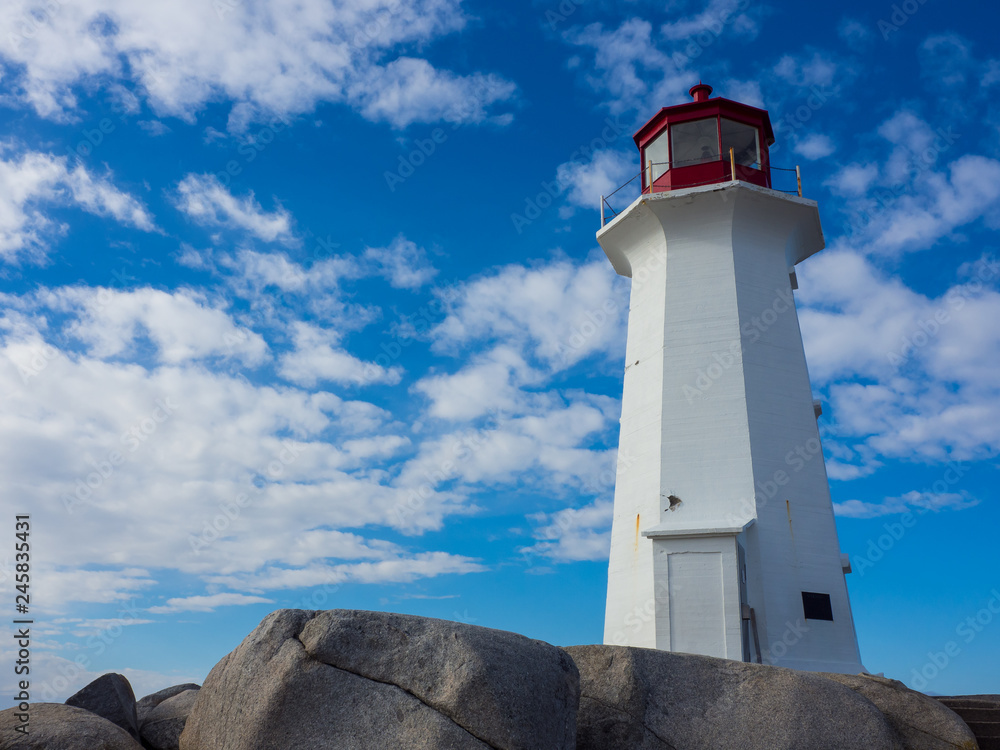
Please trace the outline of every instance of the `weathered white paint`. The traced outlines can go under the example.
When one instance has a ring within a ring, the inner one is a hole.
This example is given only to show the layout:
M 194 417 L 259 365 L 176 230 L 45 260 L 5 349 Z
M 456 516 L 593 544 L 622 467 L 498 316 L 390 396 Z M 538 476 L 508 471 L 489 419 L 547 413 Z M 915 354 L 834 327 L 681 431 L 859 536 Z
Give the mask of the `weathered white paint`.
M 794 265 L 822 249 L 824 242 L 815 202 L 735 181 L 643 196 L 599 232 L 597 237 L 617 272 L 632 278 L 632 282 L 604 642 L 705 653 L 736 659 L 744 659 L 737 545 L 744 545 L 747 563 L 746 602 L 755 612 L 764 660 L 793 668 L 849 672 L 862 671 L 792 290 Z M 803 590 L 831 595 L 834 622 L 804 620 L 801 596 Z

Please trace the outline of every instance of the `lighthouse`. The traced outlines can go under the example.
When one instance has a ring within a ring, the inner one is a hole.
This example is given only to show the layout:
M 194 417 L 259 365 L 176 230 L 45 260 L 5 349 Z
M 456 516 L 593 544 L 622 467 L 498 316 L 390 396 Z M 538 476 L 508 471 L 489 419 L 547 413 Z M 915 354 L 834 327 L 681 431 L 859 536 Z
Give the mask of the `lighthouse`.
M 793 294 L 797 286 L 795 266 L 825 247 L 816 201 L 772 189 L 769 149 L 775 140 L 767 111 L 712 95 L 712 88 L 701 83 L 690 90 L 693 101 L 662 109 L 633 136 L 641 157 L 641 194 L 629 207 L 606 221 L 596 236 L 617 274 L 632 278 L 605 623 L 604 643 L 695 653 L 806 670 L 857 673 L 862 667 L 845 578 L 851 568 L 840 550 L 817 421 L 822 411 L 812 395 Z

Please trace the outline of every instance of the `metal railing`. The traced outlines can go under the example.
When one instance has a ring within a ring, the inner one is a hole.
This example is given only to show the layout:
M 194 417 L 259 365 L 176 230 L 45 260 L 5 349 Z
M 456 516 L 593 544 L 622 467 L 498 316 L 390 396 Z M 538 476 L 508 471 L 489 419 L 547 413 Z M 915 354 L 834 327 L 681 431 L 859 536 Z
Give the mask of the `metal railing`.
M 611 220 L 619 214 L 608 200 L 639 178 L 647 174 L 646 187 L 640 189 L 640 194 L 648 187 L 649 191 L 653 192 L 654 181 L 653 177 L 654 167 L 666 167 L 660 174 L 657 179 L 671 169 L 681 166 L 689 166 L 717 161 L 723 161 L 722 157 L 697 161 L 686 160 L 682 162 L 649 162 L 644 169 L 634 175 L 626 182 L 607 195 L 602 195 L 600 205 L 601 227 L 605 226 L 607 220 L 605 208 L 612 213 Z M 802 184 L 800 168 L 798 164 L 793 168 L 785 168 L 772 166 L 768 169 L 786 172 L 794 172 L 796 176 L 796 190 L 786 190 L 779 188 L 770 188 L 777 191 L 802 196 Z M 729 148 L 730 175 L 736 175 L 736 163 L 734 149 Z M 721 183 L 717 178 L 697 183 L 685 184 L 685 188 Z M 751 165 L 740 165 L 756 169 L 760 169 L 759 163 L 755 162 Z M 734 176 L 730 181 L 739 181 Z

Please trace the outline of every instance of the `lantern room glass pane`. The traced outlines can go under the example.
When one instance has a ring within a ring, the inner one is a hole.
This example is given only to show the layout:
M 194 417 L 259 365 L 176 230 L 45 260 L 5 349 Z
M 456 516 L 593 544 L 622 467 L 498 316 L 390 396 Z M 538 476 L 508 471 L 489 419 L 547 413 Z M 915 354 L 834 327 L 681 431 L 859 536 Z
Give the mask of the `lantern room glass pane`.
M 671 126 L 670 132 L 673 145 L 673 167 L 682 167 L 720 160 L 718 122 L 716 118 L 711 118 L 681 123 Z
M 735 162 L 740 165 L 760 169 L 760 161 L 758 129 L 749 125 L 724 118 L 721 118 L 723 156 L 728 159 L 729 149 L 733 147 Z
M 645 161 L 644 166 L 647 173 L 646 178 L 649 181 L 649 166 L 652 161 L 652 182 L 656 180 L 666 172 L 669 168 L 668 131 L 664 130 L 661 134 L 646 145 L 645 150 Z

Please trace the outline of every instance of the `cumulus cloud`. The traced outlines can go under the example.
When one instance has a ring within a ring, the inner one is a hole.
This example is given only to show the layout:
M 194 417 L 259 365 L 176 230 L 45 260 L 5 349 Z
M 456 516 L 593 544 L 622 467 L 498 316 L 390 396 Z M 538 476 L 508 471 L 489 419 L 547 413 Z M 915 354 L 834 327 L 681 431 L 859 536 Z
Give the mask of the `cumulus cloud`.
M 822 134 L 811 134 L 798 141 L 795 145 L 794 150 L 805 158 L 812 161 L 824 158 L 834 153 L 836 149 L 831 138 Z
M 830 474 L 845 478 L 869 473 L 874 456 L 934 460 L 983 458 L 1000 454 L 999 393 L 994 372 L 1000 367 L 1000 334 L 992 323 L 1000 313 L 1000 266 L 988 255 L 973 263 L 940 295 L 932 297 L 913 291 L 898 278 L 886 274 L 859 252 L 836 248 L 820 254 L 801 268 L 800 277 L 806 303 L 799 315 L 813 382 L 828 392 L 831 437 L 858 451 L 845 459 L 839 456 Z
M 397 524 L 412 533 L 439 525 L 443 516 L 461 509 L 462 497 L 433 491 L 419 495 L 419 505 L 407 504 L 416 486 L 393 479 L 386 469 L 410 443 L 385 411 L 367 402 L 343 400 L 332 393 L 254 385 L 241 376 L 212 372 L 185 357 L 150 368 L 45 344 L 39 347 L 27 373 L 16 361 L 17 348 L 46 340 L 61 341 L 82 312 L 70 305 L 58 325 L 39 331 L 40 318 L 26 315 L 0 326 L 0 386 L 8 397 L 0 422 L 0 440 L 5 446 L 0 468 L 11 482 L 26 489 L 20 499 L 46 519 L 35 534 L 39 547 L 52 550 L 47 568 L 38 569 L 38 587 L 50 602 L 119 603 L 137 595 L 151 596 L 161 583 L 150 571 L 165 568 L 211 581 L 219 576 L 256 586 L 274 588 L 300 580 L 324 580 L 318 571 L 335 571 L 338 580 L 401 581 L 432 575 L 478 571 L 478 562 L 425 551 L 414 552 L 341 529 Z M 179 612 L 239 601 L 213 598 L 158 604 Z M 93 545 L 93 539 L 113 534 L 115 544 Z M 188 352 L 199 345 L 188 340 L 176 350 Z M 184 327 L 194 336 L 200 325 Z
M 149 607 L 148 612 L 155 614 L 169 614 L 183 612 L 211 612 L 219 607 L 230 606 L 242 606 L 265 603 L 270 604 L 274 601 L 263 597 L 232 593 L 220 593 L 211 595 L 170 598 L 165 605 Z
M 392 287 L 400 289 L 416 289 L 430 282 L 438 272 L 427 258 L 426 251 L 402 236 L 397 236 L 388 247 L 380 248 L 369 247 L 364 251 L 363 259 L 372 263 L 377 273 L 387 279 Z
M 514 342 L 530 356 L 552 370 L 561 370 L 592 355 L 621 355 L 627 318 L 627 284 L 608 271 L 606 258 L 596 254 L 581 266 L 561 259 L 533 269 L 513 264 L 491 274 L 459 286 L 447 303 L 445 319 L 431 331 L 431 337 L 437 350 L 448 351 L 473 342 L 484 343 L 501 341 Z
M 0 9 L 0 26 L 13 31 L 0 40 L 0 55 L 7 62 L 13 94 L 44 116 L 66 120 L 77 113 L 77 87 L 95 82 L 136 91 L 160 117 L 173 116 L 190 120 L 210 102 L 231 101 L 230 130 L 241 131 L 254 121 L 309 112 L 321 101 L 347 104 L 370 119 L 386 121 L 399 128 L 418 121 L 479 122 L 487 118 L 491 106 L 513 96 L 514 85 L 489 73 L 464 75 L 434 68 L 426 59 L 398 55 L 400 49 L 419 48 L 464 27 L 466 20 L 457 0 L 384 0 L 374 3 L 357 0 L 307 0 L 298 3 L 177 1 L 172 3 L 136 3 L 129 0 L 85 0 L 40 8 L 30 0 L 11 0 Z M 33 17 L 29 31 L 17 33 Z
M 896 515 L 910 512 L 920 514 L 950 510 L 961 510 L 979 505 L 979 500 L 965 492 L 945 493 L 935 493 L 912 491 L 901 496 L 889 498 L 878 502 L 870 502 L 854 499 L 834 504 L 835 515 L 852 518 L 870 518 L 888 515 Z
M 45 207 L 72 205 L 99 216 L 112 218 L 119 223 L 146 231 L 155 231 L 154 220 L 140 200 L 114 186 L 110 176 L 96 177 L 81 164 L 70 168 L 66 158 L 33 151 L 18 152 L 10 143 L 0 147 L 0 258 L 9 262 L 23 260 L 41 261 L 46 256 L 48 240 L 69 230 L 46 214 Z
M 340 346 L 341 337 L 338 332 L 319 328 L 304 322 L 295 322 L 292 328 L 294 350 L 281 356 L 279 370 L 283 377 L 296 384 L 311 387 L 322 381 L 360 385 L 376 383 L 398 383 L 403 375 L 400 366 L 387 366 L 374 362 L 366 362 L 349 353 Z
M 566 562 L 588 560 L 607 560 L 610 548 L 610 530 L 613 512 L 613 503 L 608 500 L 598 500 L 581 508 L 568 508 L 549 514 L 535 514 L 527 517 L 538 525 L 532 534 L 539 542 L 521 550 L 522 554 L 534 554 L 543 556 L 555 561 Z
M 704 10 L 692 16 L 679 18 L 661 25 L 660 34 L 666 39 L 674 41 L 685 41 L 708 34 L 710 38 L 719 36 L 727 26 L 744 36 L 755 37 L 758 31 L 758 27 L 755 21 L 740 9 L 740 5 L 746 5 L 740 0 L 710 0 Z
M 176 187 L 176 201 L 178 209 L 199 223 L 214 227 L 222 226 L 242 230 L 255 237 L 266 242 L 279 242 L 290 244 L 296 241 L 292 231 L 292 217 L 280 204 L 273 212 L 266 212 L 256 200 L 252 192 L 242 198 L 235 197 L 219 180 L 217 176 L 205 174 L 200 175 L 188 174 Z
M 593 209 L 600 204 L 601 197 L 609 195 L 638 173 L 640 167 L 635 153 L 604 150 L 594 152 L 587 162 L 573 161 L 561 164 L 557 169 L 557 183 L 567 189 L 566 198 L 568 203 L 574 206 Z M 629 192 L 625 192 L 617 204 L 621 208 L 628 204 L 628 201 L 637 196 L 638 192 L 637 188 Z
M 79 316 L 66 330 L 67 335 L 84 343 L 90 355 L 102 359 L 119 356 L 136 348 L 144 338 L 155 346 L 157 360 L 168 365 L 209 357 L 235 358 L 251 365 L 260 364 L 268 354 L 267 344 L 259 334 L 237 325 L 225 311 L 212 307 L 198 293 L 182 290 L 170 293 L 148 288 L 124 291 L 103 288 L 72 287 L 55 290 L 40 297 L 50 308 L 76 312 Z

